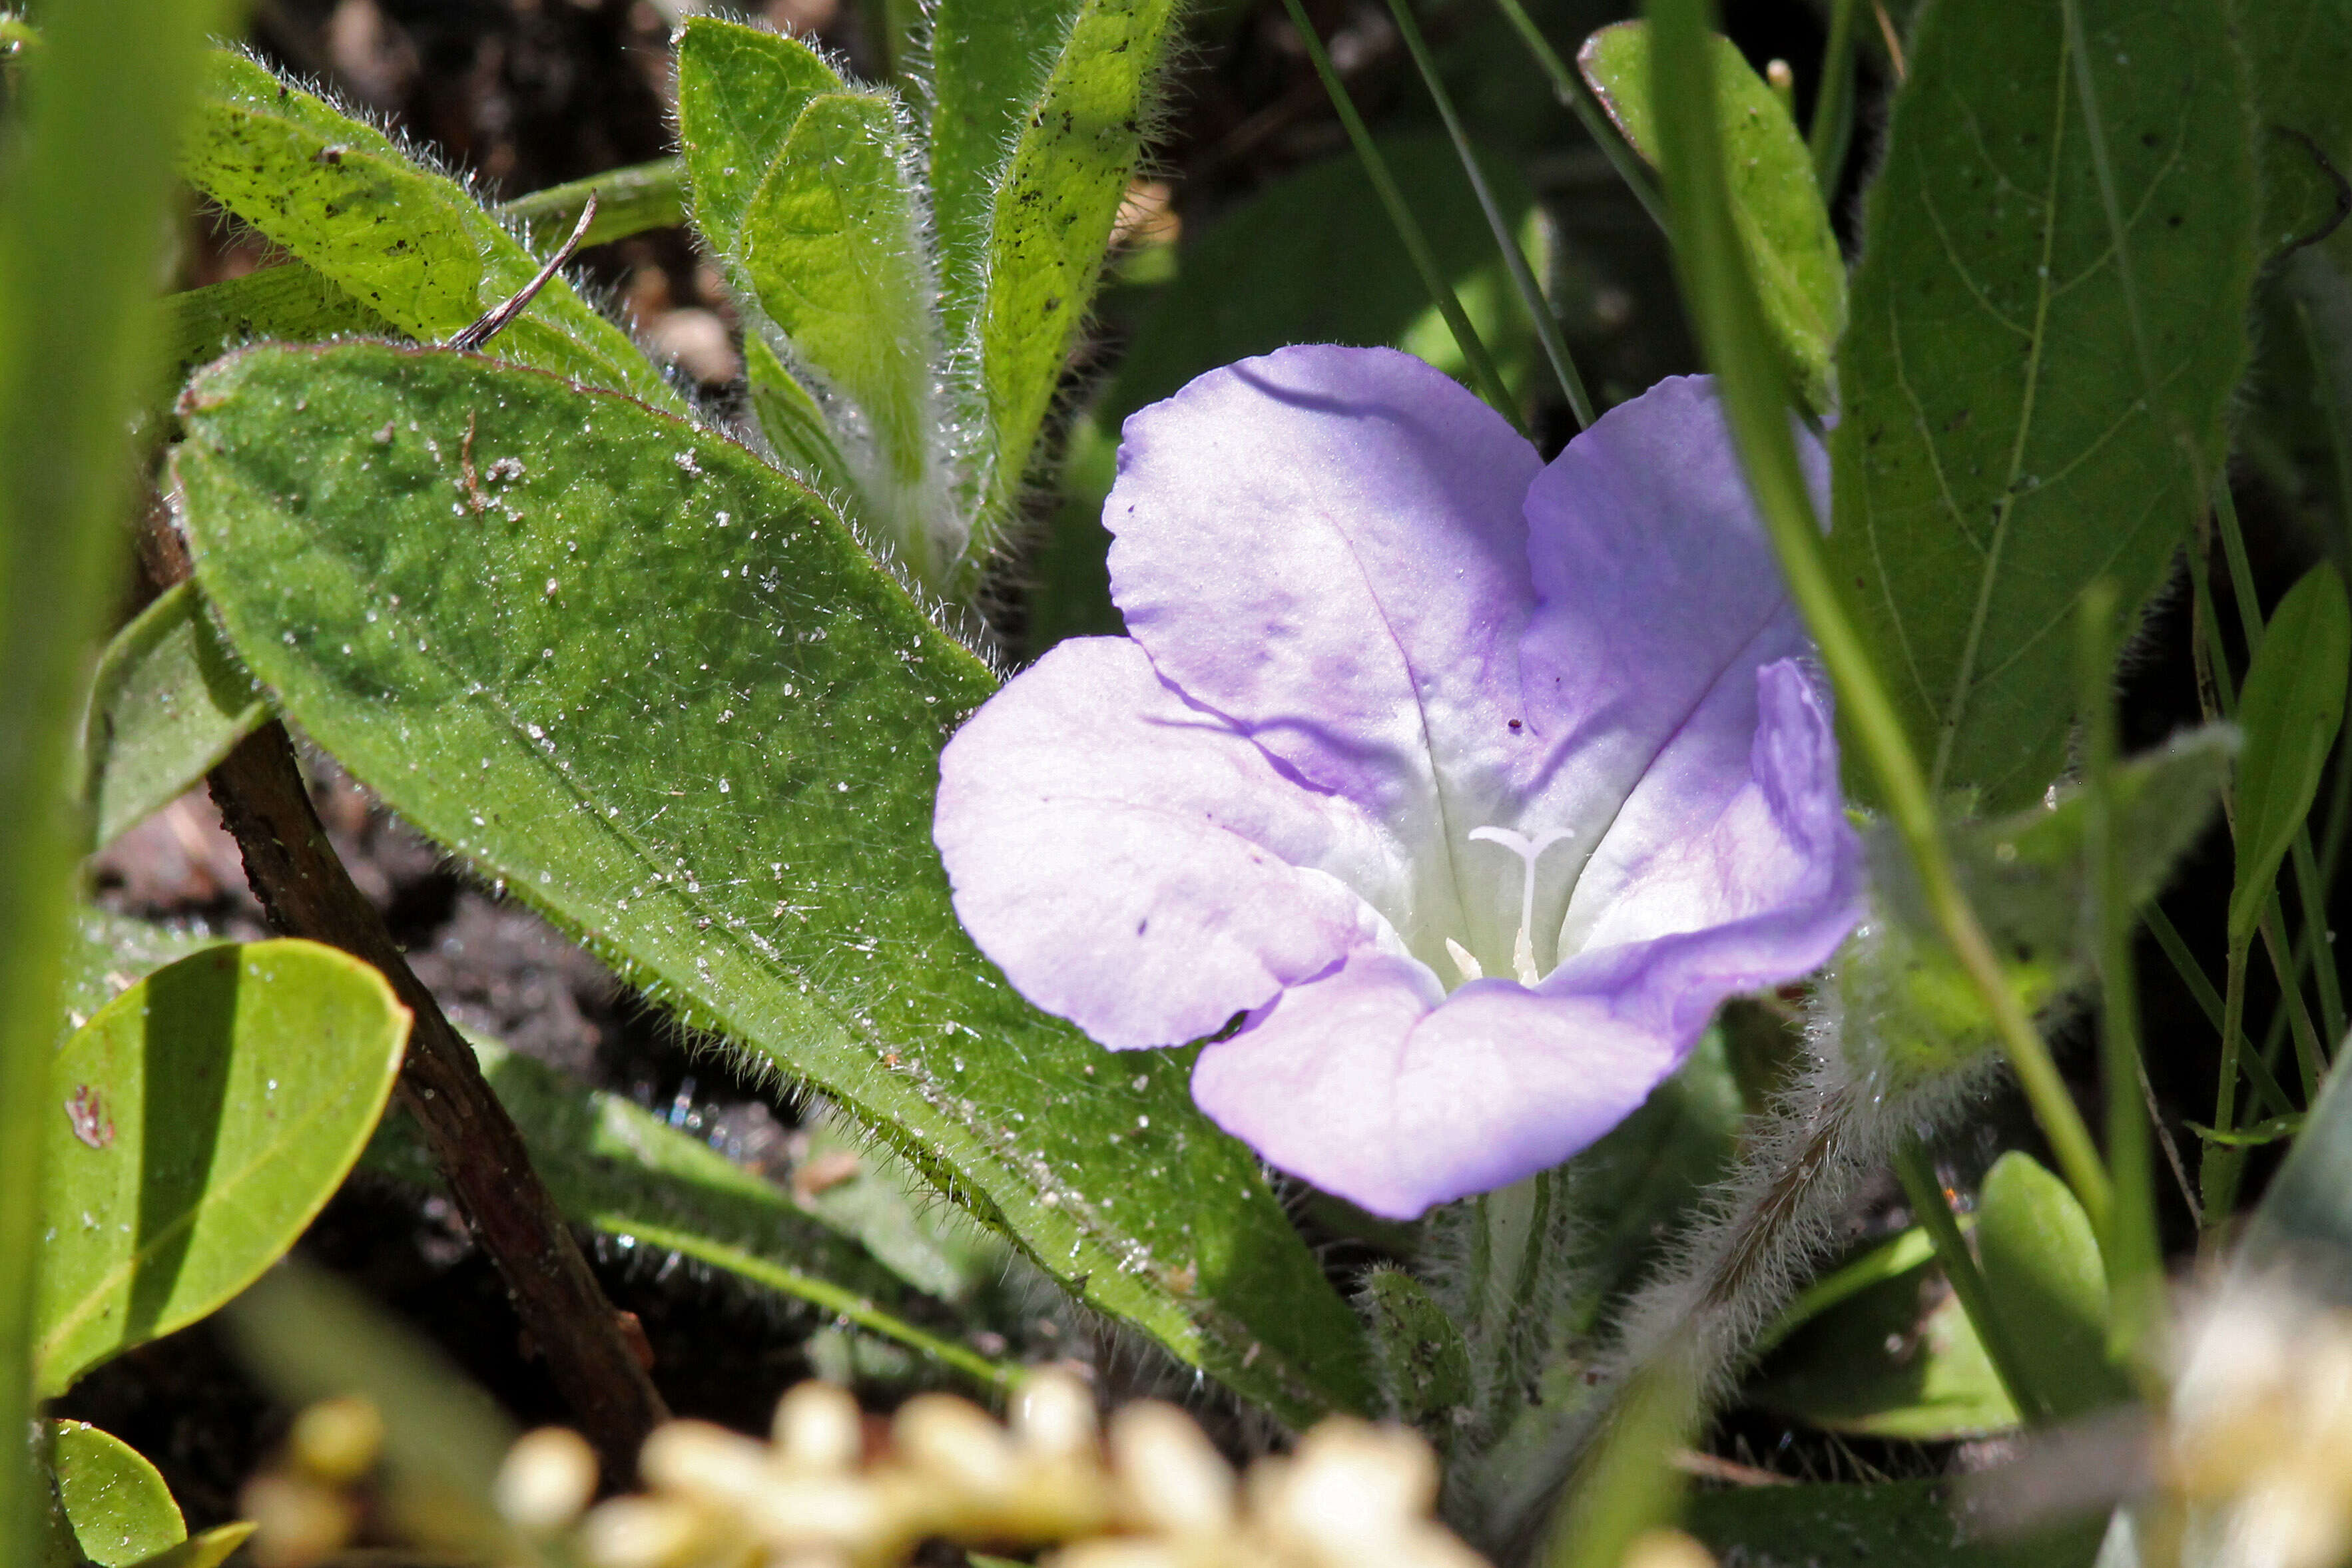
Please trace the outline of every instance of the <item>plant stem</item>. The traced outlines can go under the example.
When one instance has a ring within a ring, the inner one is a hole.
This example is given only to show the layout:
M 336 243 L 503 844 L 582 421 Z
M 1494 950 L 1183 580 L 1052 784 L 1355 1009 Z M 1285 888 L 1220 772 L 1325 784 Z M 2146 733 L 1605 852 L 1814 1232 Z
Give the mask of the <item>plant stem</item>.
M 83 824 L 66 789 L 94 640 L 121 555 L 120 515 L 134 465 L 127 438 L 131 416 L 159 371 L 155 286 L 169 228 L 172 154 L 200 83 L 206 35 L 236 19 L 205 0 L 84 0 L 44 9 L 48 32 L 12 81 L 0 138 L 0 1563 L 38 1562 L 48 1489 L 26 1440 L 35 1428 L 31 1356 L 43 1226 L 41 1157 L 58 1111 L 48 1076 Z M 12 48 L 31 35 L 11 29 Z
M 1715 372 L 1747 478 L 1790 591 L 1819 647 L 1849 731 L 1857 738 L 1916 871 L 1933 919 L 1979 998 L 2066 1178 L 2097 1229 L 2109 1220 L 2111 1186 L 2085 1124 L 1956 879 L 1927 782 L 1822 551 L 1821 532 L 1791 434 L 1785 372 L 1769 340 L 1729 209 L 1706 35 L 1713 9 L 1706 0 L 1650 0 L 1656 81 L 1673 81 L 1675 91 L 1655 93 L 1654 105 L 1674 207 L 1676 263 L 1706 360 Z
M 1916 1220 L 1927 1230 L 1947 1278 L 2013 1406 L 2028 1424 L 2039 1424 L 2050 1418 L 2051 1406 L 2025 1373 L 1977 1262 L 1957 1224 L 1942 1188 L 1918 1141 L 1906 1137 L 1895 1147 L 1894 1166 Z
M 1830 29 L 1824 52 L 1813 118 L 1808 138 L 1816 180 L 1825 203 L 1836 188 L 1851 140 L 1855 57 L 1853 33 L 1860 8 L 1859 0 L 1832 0 Z
M 2257 927 L 2282 992 L 2279 1006 L 2285 1010 L 2297 1054 L 2306 1105 L 2315 1101 L 2327 1063 L 2298 984 L 2291 953 L 2284 937 L 2279 899 L 2274 888 L 2269 894 Z
M 2242 1061 L 2240 1042 L 2250 941 L 2233 938 L 2229 950 L 2224 997 L 2223 1047 L 2213 1122 L 2214 1130 L 2224 1134 L 2234 1131 L 2236 1089 Z M 2242 1149 L 2209 1142 L 2200 1161 L 2200 1183 L 2202 1194 L 2206 1234 L 2210 1235 L 2226 1223 L 2234 1203 L 2243 1156 Z
M 2085 740 L 2085 851 L 2093 897 L 2096 965 L 2101 983 L 2101 1078 L 2105 1102 L 2106 1162 L 2115 1194 L 2108 1224 L 2099 1239 L 2110 1291 L 2110 1345 L 2124 1365 L 2144 1367 L 2164 1321 L 2162 1256 L 2157 1234 L 2149 1110 L 2145 1106 L 2131 910 L 2110 800 L 2119 747 L 2112 683 L 2116 594 L 2104 577 L 2087 587 L 2079 611 L 2078 710 Z
M 1433 100 L 1519 298 L 1580 429 L 1591 426 L 1596 415 L 1590 395 L 1566 346 L 1557 319 L 1542 291 L 1485 177 L 1475 151 L 1412 11 L 1410 0 L 1388 0 L 1399 31 Z
M 1496 0 L 1496 6 L 1504 13 L 1552 86 L 1558 100 L 1570 109 L 1622 180 L 1662 233 L 1670 231 L 1665 207 L 1642 159 L 1627 143 L 1581 75 L 1567 67 L 1528 15 L 1519 0 Z
M 1482 395 L 1524 434 L 1512 394 L 1431 250 L 1424 235 L 1412 213 L 1299 0 L 1284 0 L 1284 5 L 1351 143 L 1415 269 L 1470 366 Z
M 2220 1038 L 2224 1026 L 2224 1002 L 2175 927 L 2158 904 L 2150 904 L 2144 912 L 2144 920 Z M 2250 1078 L 2274 1114 L 2293 1114 L 2297 1109 L 2242 1035 L 2238 1044 Z
M 593 246 L 648 230 L 684 225 L 688 215 L 683 159 L 674 158 L 624 167 L 530 193 L 500 204 L 496 210 L 501 218 L 524 225 L 533 246 L 544 248 L 564 239 L 592 197 L 597 204 L 596 218 L 578 243 L 582 247 Z

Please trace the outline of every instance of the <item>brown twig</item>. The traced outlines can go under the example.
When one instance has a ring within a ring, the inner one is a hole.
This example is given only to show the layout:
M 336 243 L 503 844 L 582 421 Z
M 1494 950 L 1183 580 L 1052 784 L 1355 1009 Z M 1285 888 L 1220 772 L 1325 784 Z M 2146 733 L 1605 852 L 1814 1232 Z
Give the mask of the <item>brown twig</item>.
M 520 1134 L 483 1076 L 474 1053 L 408 965 L 374 907 L 355 886 L 316 815 L 287 732 L 274 720 L 249 736 L 207 777 L 211 793 L 241 851 L 247 877 L 274 929 L 336 946 L 379 968 L 415 1017 L 399 1090 L 452 1194 L 506 1281 L 518 1315 L 610 1476 L 624 1481 L 634 1475 L 637 1449 L 668 1412 L 626 1335 L 628 1325 L 602 1291 L 562 1216 L 534 1171 Z M 143 551 L 151 573 L 166 585 L 188 576 L 184 548 L 168 523 L 144 530 Z

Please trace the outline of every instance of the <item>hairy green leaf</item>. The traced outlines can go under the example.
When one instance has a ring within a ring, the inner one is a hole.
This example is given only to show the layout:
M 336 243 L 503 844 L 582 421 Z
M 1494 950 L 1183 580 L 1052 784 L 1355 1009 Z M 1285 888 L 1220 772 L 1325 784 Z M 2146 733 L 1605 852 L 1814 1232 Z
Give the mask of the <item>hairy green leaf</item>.
M 2228 926 L 2233 942 L 2250 938 L 2260 920 L 2277 873 L 2311 807 L 2343 716 L 2348 666 L 2352 666 L 2352 609 L 2347 608 L 2344 583 L 2334 566 L 2324 562 L 2306 572 L 2270 615 L 2263 644 L 2247 673 L 2238 712 L 2245 744 L 2239 766 L 2234 828 L 2237 850 Z
M 52 1423 L 50 1460 L 60 1501 L 82 1556 L 98 1568 L 128 1568 L 185 1541 L 184 1520 L 160 1472 L 134 1449 L 105 1431 L 77 1420 Z
M 395 336 L 399 331 L 387 318 L 363 306 L 317 270 L 299 262 L 289 262 L 206 286 L 167 295 L 163 303 L 176 383 L 198 365 L 247 342 L 262 339 L 316 340 L 342 335 Z
M 2133 1397 L 2131 1383 L 2107 1360 L 2108 1293 L 2100 1249 L 2091 1221 L 2066 1184 L 2030 1156 L 2013 1149 L 1996 1161 L 1981 1185 L 1976 1239 L 1984 1281 L 2030 1385 L 2048 1401 L 2053 1419 L 2069 1419 Z
M 310 267 L 362 308 L 407 335 L 427 341 L 447 339 L 527 285 L 541 265 L 499 220 L 455 181 L 425 168 L 383 133 L 288 83 L 244 55 L 215 57 L 211 94 L 182 151 L 179 166 L 188 181 Z M 494 341 L 496 353 L 680 410 L 683 405 L 658 371 L 623 333 L 559 278 L 551 279 L 530 307 Z
M 2243 52 L 2261 120 L 2260 154 L 2263 206 L 2262 243 L 2266 255 L 2310 239 L 2336 219 L 2338 176 L 2352 166 L 2352 108 L 2341 88 L 2352 72 L 2352 8 L 2339 0 L 2238 0 L 2231 6 L 2237 40 Z
M 950 340 L 961 341 L 986 284 L 984 257 L 999 187 L 1025 115 L 1038 99 L 1080 8 L 1079 0 L 938 0 L 931 16 L 932 92 L 929 131 L 929 170 L 934 225 L 939 238 Z
M 485 1040 L 472 1041 L 488 1082 L 530 1145 L 533 1166 L 566 1218 L 610 1235 L 675 1251 L 808 1304 L 892 1341 L 984 1385 L 1005 1384 L 1013 1371 L 908 1320 L 908 1284 L 824 1218 L 802 1210 L 790 1195 L 623 1096 L 574 1084 L 551 1068 Z M 438 1186 L 438 1171 L 408 1117 L 387 1117 L 366 1156 L 371 1167 L 423 1186 Z
M 190 435 L 175 461 L 201 581 L 243 654 L 310 734 L 406 817 L 576 932 L 688 1017 L 824 1091 L 1071 1289 L 1291 1419 L 1370 1399 L 1360 1336 L 1243 1149 L 1193 1111 L 1184 1053 L 1115 1058 L 1015 998 L 957 926 L 929 833 L 939 746 L 995 684 L 983 664 L 938 630 L 816 499 L 730 443 L 618 399 L 460 355 L 353 345 L 251 350 L 205 371 L 182 403 Z M 499 475 L 481 507 L 453 525 L 455 439 L 471 422 L 479 472 Z M 282 436 L 297 399 L 324 413 L 340 443 L 289 444 Z
M 410 1020 L 380 975 L 358 959 L 313 943 L 289 940 L 211 948 L 156 972 L 109 1004 L 68 1040 L 52 1062 L 43 1205 L 49 1230 L 37 1301 L 35 1359 L 38 1386 L 55 1395 L 96 1364 L 206 1314 L 245 1287 L 288 1248 L 331 1195 L 362 1148 L 391 1092 Z
M 2018 1414 L 1962 1306 L 1931 1262 L 1923 1262 L 1829 1308 L 1789 1333 L 1743 1391 L 1748 1403 L 1829 1430 L 1906 1441 L 1939 1441 L 2006 1430 L 2019 1425 Z
M 911 158 L 893 99 L 882 94 L 827 93 L 808 100 L 776 161 L 750 198 L 740 229 L 740 265 L 765 317 L 783 335 L 792 365 L 830 398 L 848 401 L 827 422 L 858 486 L 862 518 L 896 546 L 923 581 L 939 586 L 964 547 L 965 526 L 950 495 L 939 392 L 940 350 L 930 303 L 933 287 L 909 172 Z
M 268 716 L 267 702 L 234 654 L 218 637 L 193 585 L 183 583 L 167 591 L 121 631 L 109 645 L 95 674 L 87 721 L 85 797 L 96 818 L 92 844 L 101 847 L 188 789 Z
M 735 255 L 744 215 L 754 193 L 777 161 L 803 110 L 816 95 L 845 91 L 844 79 L 809 46 L 782 35 L 707 16 L 689 16 L 678 43 L 677 57 L 679 138 L 690 187 L 695 222 L 711 246 L 723 256 Z
M 1729 39 L 1716 36 L 1714 73 L 1733 215 L 1776 343 L 1812 409 L 1826 413 L 1834 405 L 1832 357 L 1846 319 L 1845 270 L 1804 139 L 1784 106 Z M 1578 65 L 1626 140 L 1654 166 L 1660 162 L 1659 143 L 1651 115 L 1649 35 L 1645 22 L 1629 21 L 1606 26 L 1591 36 L 1578 56 Z
M 2073 709 L 2070 626 L 2080 592 L 2104 576 L 2134 611 L 2157 586 L 2222 457 L 2222 414 L 2248 356 L 2244 320 L 2255 262 L 2256 186 L 2243 76 L 2221 7 L 2196 0 L 2081 0 L 2088 58 L 2071 58 L 2061 6 L 2034 0 L 1925 7 L 1874 194 L 1839 367 L 1843 414 L 1831 440 L 1836 513 L 1829 547 L 1911 739 L 1938 788 L 1976 791 L 1988 810 L 2036 800 L 2058 771 Z M 2112 172 L 2125 232 L 2112 231 L 2098 180 L 2101 155 Z M 1872 789 L 1849 743 L 1849 789 L 1867 799 Z M 2086 117 L 2077 67 L 2095 84 L 2097 118 Z
M 1389 1414 L 1420 1428 L 1442 1445 L 1454 1430 L 1457 1415 L 1467 1418 L 1475 1410 L 1470 1355 L 1460 1328 L 1412 1274 L 1385 1266 L 1369 1273 L 1357 1299 L 1359 1310 L 1368 1322 Z
M 1118 209 L 1139 159 L 1150 97 L 1175 15 L 1175 0 L 1083 0 L 1041 92 L 1026 110 L 1008 163 L 994 193 L 985 264 L 986 296 L 978 315 L 979 355 L 989 435 L 989 502 L 999 512 L 1018 495 L 1076 333 L 1092 301 Z

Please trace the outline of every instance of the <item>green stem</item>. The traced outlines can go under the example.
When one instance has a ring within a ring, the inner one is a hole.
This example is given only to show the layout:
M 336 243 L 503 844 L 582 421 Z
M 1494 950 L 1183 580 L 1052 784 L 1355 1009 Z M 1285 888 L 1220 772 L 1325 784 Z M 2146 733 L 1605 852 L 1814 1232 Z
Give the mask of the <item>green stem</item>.
M 2340 1042 L 2346 1038 L 2347 1024 L 2344 1000 L 2333 954 L 2326 939 L 2329 924 L 2326 884 L 2312 849 L 2306 822 L 2292 848 L 2293 869 L 2303 921 L 2294 967 L 2297 978 L 2307 965 L 2317 990 L 2326 1041 Z M 2338 779 L 2347 779 L 2347 758 L 2340 752 L 2336 765 Z
M 1569 352 L 1556 318 L 1485 177 L 1467 134 L 1412 11 L 1410 0 L 1388 0 L 1399 31 L 1433 100 L 1519 298 L 1580 429 L 1591 425 L 1596 413 L 1583 382 Z
M 2235 1131 L 2236 1084 L 2242 1069 L 2241 1033 L 2250 941 L 2233 939 L 2228 955 L 2223 1023 L 2223 1049 L 2212 1126 L 2223 1134 Z M 2206 1233 L 2210 1236 L 2227 1222 L 2233 1207 L 2243 1158 L 2242 1151 L 2230 1145 L 2208 1143 L 2202 1156 L 2200 1173 Z
M 2285 1009 L 2296 1051 L 2306 1105 L 2315 1101 L 2326 1067 L 2325 1052 L 2319 1042 L 2298 984 L 2290 950 L 2284 940 L 2278 896 L 2274 889 L 2268 896 L 2258 927 L 2281 991 L 2281 1007 Z
M 2025 1373 L 1975 1259 L 1958 1228 L 1939 1184 L 1917 1140 L 1906 1138 L 1895 1151 L 1895 1169 L 1916 1220 L 1927 1231 L 1947 1278 L 2013 1406 L 2028 1424 L 2040 1424 L 2051 1417 L 2051 1406 Z
M 1533 57 L 1549 80 L 1559 100 L 1570 109 L 1626 186 L 1663 234 L 1670 229 L 1665 207 L 1641 157 L 1627 143 L 1580 74 L 1568 68 L 1534 24 L 1518 0 L 1495 0 L 1497 6 L 1517 32 Z
M 2106 1163 L 2116 1195 L 2107 1227 L 2100 1240 L 2111 1295 L 2111 1347 L 2126 1365 L 2141 1366 L 2164 1318 L 2162 1259 L 2156 1228 L 2156 1193 L 2149 1113 L 2140 1092 L 2143 1078 L 2130 901 L 2110 801 L 2118 747 L 2117 727 L 2111 685 L 2116 597 L 2111 582 L 2100 578 L 2086 588 L 2079 614 L 2079 707 L 2085 740 L 2085 848 L 2093 893 L 2097 967 L 2102 986 L 2101 1076 L 2105 1103 Z
M 688 197 L 683 160 L 674 158 L 624 167 L 530 193 L 499 205 L 499 216 L 523 225 L 533 246 L 544 248 L 566 239 L 592 194 L 598 203 L 596 216 L 580 244 L 583 249 L 651 229 L 681 225 L 688 220 Z
M 1284 5 L 1353 147 L 1413 266 L 1460 347 L 1484 397 L 1517 426 L 1520 426 L 1515 399 L 1436 261 L 1421 227 L 1412 213 L 1299 0 L 1284 0 Z
M 81 824 L 64 789 L 93 643 L 125 541 L 121 514 L 133 465 L 125 433 L 159 368 L 155 288 L 172 191 L 171 162 L 184 114 L 195 99 L 207 34 L 237 31 L 224 6 L 187 0 L 83 0 L 47 8 L 47 41 L 26 63 L 0 152 L 0 1563 L 37 1562 L 45 1490 L 26 1441 L 34 1426 L 31 1351 L 41 1231 L 41 1157 L 58 1112 L 48 1076 Z
M 1654 94 L 1654 107 L 1674 209 L 1676 263 L 1706 358 L 1713 369 L 1747 477 L 1792 596 L 1817 643 L 1849 732 L 1856 738 L 1914 866 L 1932 917 L 1982 1003 L 2063 1173 L 2097 1229 L 2108 1223 L 2111 1192 L 2105 1167 L 2046 1047 L 2005 977 L 1990 941 L 1958 883 L 1927 780 L 1822 549 L 1822 535 L 1791 434 L 1785 372 L 1767 330 L 1730 211 L 1713 92 L 1709 0 L 1650 0 L 1656 81 L 1672 81 L 1676 90 Z
M 2151 903 L 2142 914 L 2147 927 L 2189 990 L 2219 1038 L 2224 1027 L 2224 1001 L 2171 922 L 2159 906 Z M 2239 1046 L 2248 1075 L 2273 1114 L 2294 1114 L 2297 1108 L 2273 1076 L 2261 1055 L 2254 1053 L 2242 1034 Z M 2284 1014 L 2278 1022 L 2284 1028 Z
M 1853 92 L 1855 69 L 1854 30 L 1861 7 L 1859 0 L 1833 0 L 1828 39 L 1824 51 L 1814 113 L 1808 140 L 1817 182 L 1825 201 L 1833 193 L 1848 152 L 1853 120 Z

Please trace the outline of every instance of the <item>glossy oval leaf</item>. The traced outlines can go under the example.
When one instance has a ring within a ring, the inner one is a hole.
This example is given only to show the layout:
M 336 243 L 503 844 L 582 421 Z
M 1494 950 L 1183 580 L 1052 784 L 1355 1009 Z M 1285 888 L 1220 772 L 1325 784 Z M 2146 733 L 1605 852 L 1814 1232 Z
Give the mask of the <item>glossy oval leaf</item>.
M 1845 270 L 1804 138 L 1776 95 L 1729 39 L 1716 35 L 1714 73 L 1733 215 L 1754 274 L 1768 325 L 1811 407 L 1824 413 L 1833 407 L 1831 360 L 1847 315 Z M 1589 38 L 1577 58 L 1580 70 L 1627 141 L 1655 167 L 1661 153 L 1651 114 L 1648 25 L 1633 20 L 1602 28 Z
M 354 345 L 251 350 L 207 371 L 182 402 L 190 435 L 175 459 L 201 581 L 243 654 L 307 730 L 404 817 L 582 936 L 658 999 L 836 1101 L 1071 1289 L 1290 1419 L 1370 1399 L 1360 1334 L 1282 1214 L 1252 1155 L 1193 1111 L 1186 1053 L 1114 1057 L 1015 998 L 957 926 L 929 833 L 939 747 L 996 683 L 981 661 L 940 632 L 819 501 L 736 445 L 623 400 L 464 355 Z M 502 475 L 491 506 L 453 527 L 454 437 L 471 421 L 478 461 Z M 298 399 L 324 413 L 340 444 L 287 443 L 288 412 Z
M 2100 1516 L 2028 1536 L 2000 1536 L 1974 1528 L 1948 1479 L 1937 1478 L 1863 1484 L 1822 1484 L 1742 1487 L 1698 1491 L 1690 1500 L 1684 1525 L 1723 1561 L 1744 1568 L 1824 1568 L 1832 1563 L 1868 1563 L 1871 1568 L 2093 1568 L 2106 1521 Z
M 2236 863 L 2228 920 L 2231 938 L 2242 942 L 2255 931 L 2278 870 L 2309 812 L 2343 717 L 2348 667 L 2352 667 L 2352 619 L 2342 579 L 2331 563 L 2312 567 L 2280 602 L 2268 621 L 2263 644 L 2248 669 L 2238 716 L 2244 744 L 2239 761 L 2235 820 Z
M 2012 1150 L 1997 1160 L 1981 1185 L 1975 1238 L 1984 1281 L 2030 1385 L 2047 1400 L 2053 1418 L 2065 1420 L 2133 1397 L 2132 1385 L 2107 1360 L 2108 1294 L 2101 1252 L 2089 1218 L 2065 1183 L 2026 1154 Z
M 52 1062 L 43 1203 L 46 1241 L 35 1316 L 36 1383 L 46 1396 L 60 1392 L 92 1365 L 211 1312 L 282 1254 L 324 1205 L 361 1152 L 389 1096 L 410 1020 L 378 972 L 352 956 L 311 942 L 287 940 L 213 947 L 154 973 L 107 1005 L 68 1041 Z
M 1023 110 L 1012 153 L 992 193 L 985 267 L 986 292 L 975 323 L 989 435 L 988 500 L 1001 516 L 1020 491 L 1075 334 L 1091 306 L 1116 218 L 1139 160 L 1152 92 L 1178 9 L 1172 0 L 1082 0 L 1038 96 Z
M 2030 805 L 2059 772 L 2073 710 L 2073 607 L 2086 585 L 2104 575 L 2135 612 L 2160 581 L 2223 456 L 2223 413 L 2247 360 L 2246 316 L 2255 263 L 2256 183 L 2245 85 L 2226 9 L 2204 0 L 2079 0 L 2099 118 L 2086 119 L 2061 6 L 2036 0 L 1944 1 L 1923 7 L 1868 213 L 1838 374 L 1843 413 L 1831 438 L 1835 512 L 1829 549 L 1913 746 L 1940 789 L 1973 790 L 1987 811 Z M 2105 150 L 2125 229 L 2114 234 L 2101 195 L 2093 137 Z M 1847 744 L 1849 793 L 1875 800 L 1860 745 Z
M 95 817 L 93 847 L 100 847 L 192 788 L 268 716 L 266 700 L 240 663 L 215 632 L 194 584 L 182 583 L 168 591 L 115 635 L 101 659 L 93 682 L 87 728 L 85 798 Z
M 425 167 L 383 133 L 280 78 L 249 57 L 223 53 L 215 57 L 210 93 L 181 152 L 180 169 L 189 182 L 400 332 L 428 342 L 447 339 L 527 285 L 541 263 L 466 187 Z M 495 341 L 498 355 L 572 374 L 682 412 L 684 405 L 646 356 L 558 277 Z
M 110 1434 L 79 1420 L 52 1422 L 50 1461 L 62 1507 L 82 1555 L 97 1568 L 129 1568 L 185 1541 L 184 1520 L 160 1473 L 140 1453 Z

